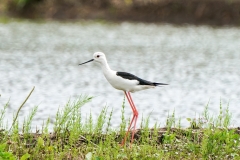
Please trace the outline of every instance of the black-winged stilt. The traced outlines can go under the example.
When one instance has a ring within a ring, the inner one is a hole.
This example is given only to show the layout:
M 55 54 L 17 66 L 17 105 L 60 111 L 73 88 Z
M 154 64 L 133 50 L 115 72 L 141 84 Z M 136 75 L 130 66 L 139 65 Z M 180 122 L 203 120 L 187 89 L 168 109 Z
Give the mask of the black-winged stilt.
M 103 73 L 105 77 L 112 86 L 117 89 L 120 90 L 124 91 L 125 94 L 131 107 L 133 112 L 133 116 L 125 136 L 122 142 L 122 145 L 124 145 L 129 132 L 134 121 L 134 123 L 132 132 L 131 145 L 133 142 L 134 136 L 136 128 L 136 124 L 138 117 L 138 112 L 133 102 L 130 92 L 134 92 L 143 90 L 156 87 L 157 86 L 162 85 L 166 85 L 168 84 L 152 82 L 145 80 L 142 79 L 132 74 L 125 72 L 120 72 L 112 70 L 110 68 L 107 62 L 107 60 L 105 54 L 101 52 L 97 52 L 93 54 L 93 59 L 90 60 L 86 62 L 80 64 L 78 65 L 82 65 L 93 61 L 99 63 L 102 69 Z

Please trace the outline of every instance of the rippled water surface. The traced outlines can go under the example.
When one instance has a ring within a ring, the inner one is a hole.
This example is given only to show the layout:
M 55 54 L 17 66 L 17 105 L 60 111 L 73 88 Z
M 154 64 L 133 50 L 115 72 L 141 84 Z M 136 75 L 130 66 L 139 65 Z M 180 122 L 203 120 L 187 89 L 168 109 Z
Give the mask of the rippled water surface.
M 49 117 L 54 120 L 58 108 L 64 106 L 70 97 L 75 98 L 82 94 L 86 94 L 96 97 L 82 108 L 83 115 L 88 115 L 92 111 L 94 119 L 105 106 L 109 106 L 109 111 L 113 108 L 113 118 L 112 125 L 117 128 L 120 122 L 121 106 L 124 97 L 123 92 L 113 89 L 103 76 L 101 69 L 97 64 L 91 63 L 78 67 L 79 63 L 84 62 L 92 58 L 92 54 L 96 51 L 101 51 L 105 53 L 111 68 L 118 71 L 126 71 L 148 80 L 170 84 L 169 86 L 146 90 L 132 94 L 135 104 L 139 110 L 140 118 L 150 116 L 150 124 L 157 122 L 164 126 L 167 115 L 175 110 L 175 116 L 182 119 L 182 125 L 187 127 L 186 117 L 196 117 L 203 112 L 205 106 L 209 101 L 209 110 L 211 115 L 216 115 L 219 109 L 221 99 L 223 108 L 229 104 L 229 109 L 232 114 L 234 126 L 239 126 L 240 108 L 240 28 L 212 28 L 205 26 L 183 26 L 123 23 L 117 24 L 104 24 L 93 22 L 63 23 L 53 22 L 40 23 L 25 22 L 12 22 L 5 24 L 0 24 L 0 102 L 1 108 L 10 98 L 10 105 L 7 111 L 7 118 L 11 118 L 32 88 L 36 87 L 32 95 L 20 113 L 20 120 L 30 112 L 35 105 L 39 106 L 37 114 L 34 120 L 34 125 L 41 126 L 43 121 Z M 130 106 L 126 104 L 125 116 L 130 118 L 131 114 Z M 140 125 L 140 119 L 137 124 Z

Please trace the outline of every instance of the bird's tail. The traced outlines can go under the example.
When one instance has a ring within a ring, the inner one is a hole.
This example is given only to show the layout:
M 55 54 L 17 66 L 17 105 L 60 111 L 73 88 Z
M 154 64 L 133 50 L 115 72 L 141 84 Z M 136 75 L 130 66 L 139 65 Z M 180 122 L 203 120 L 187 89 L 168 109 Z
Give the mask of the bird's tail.
M 153 85 L 156 86 L 168 85 L 170 84 L 160 83 L 155 83 L 154 81 Z

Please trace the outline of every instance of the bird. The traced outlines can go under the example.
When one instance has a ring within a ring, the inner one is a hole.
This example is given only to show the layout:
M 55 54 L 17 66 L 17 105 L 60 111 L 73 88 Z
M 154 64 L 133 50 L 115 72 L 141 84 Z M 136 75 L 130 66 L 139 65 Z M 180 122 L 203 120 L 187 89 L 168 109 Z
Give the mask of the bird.
M 93 54 L 93 58 L 88 61 L 78 64 L 81 65 L 91 62 L 95 62 L 98 63 L 101 67 L 103 73 L 108 82 L 112 85 L 115 89 L 123 91 L 131 107 L 133 114 L 133 116 L 130 122 L 130 124 L 123 140 L 122 141 L 121 146 L 124 146 L 129 132 L 133 124 L 133 127 L 131 141 L 130 145 L 132 145 L 132 144 L 134 140 L 134 135 L 136 131 L 136 125 L 138 117 L 138 111 L 133 101 L 130 93 L 132 93 L 143 90 L 147 89 L 154 88 L 157 86 L 169 85 L 168 84 L 162 83 L 153 82 L 142 79 L 132 74 L 127 72 L 117 71 L 112 70 L 109 66 L 106 57 L 104 53 L 100 52 L 96 52 Z

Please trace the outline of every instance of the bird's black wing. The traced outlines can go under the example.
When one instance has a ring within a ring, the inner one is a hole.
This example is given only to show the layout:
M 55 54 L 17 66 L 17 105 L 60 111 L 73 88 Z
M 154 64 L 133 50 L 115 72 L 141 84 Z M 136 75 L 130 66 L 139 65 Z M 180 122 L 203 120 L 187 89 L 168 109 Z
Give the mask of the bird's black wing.
M 130 73 L 124 72 L 117 72 L 116 75 L 121 77 L 125 79 L 134 80 L 135 80 L 139 81 L 139 85 L 150 85 L 155 86 L 162 85 L 166 85 L 168 84 L 161 83 L 149 82 L 151 81 L 144 80 Z

